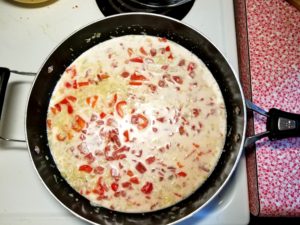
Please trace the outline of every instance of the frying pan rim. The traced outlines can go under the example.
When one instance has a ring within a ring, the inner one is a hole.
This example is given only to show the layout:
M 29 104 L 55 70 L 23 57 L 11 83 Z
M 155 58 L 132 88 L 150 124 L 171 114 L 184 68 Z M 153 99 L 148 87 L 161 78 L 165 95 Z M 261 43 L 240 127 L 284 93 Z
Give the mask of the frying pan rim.
M 27 146 L 33 167 L 42 183 L 54 198 L 65 208 L 74 215 L 79 218 L 91 224 L 99 225 L 99 224 L 84 217 L 78 214 L 67 206 L 60 200 L 55 195 L 50 189 L 45 182 L 38 171 L 34 161 L 28 141 L 27 124 L 27 114 L 28 110 L 29 102 L 31 98 L 32 92 L 36 82 L 43 68 L 46 63 L 56 50 L 72 36 L 85 28 L 101 21 L 108 20 L 115 17 L 118 17 L 134 15 L 143 15 L 155 17 L 170 20 L 183 25 L 199 34 L 215 48 L 218 52 L 224 59 L 228 65 L 234 75 L 234 79 L 238 87 L 239 93 L 241 96 L 242 103 L 243 123 L 243 130 L 241 136 L 241 142 L 239 150 L 232 167 L 226 178 L 211 197 L 204 203 L 194 211 L 169 224 L 176 224 L 191 217 L 202 209 L 214 199 L 223 189 L 231 178 L 233 173 L 234 173 L 239 162 L 243 152 L 246 132 L 247 122 L 247 113 L 245 99 L 241 83 L 236 74 L 237 74 L 235 70 L 224 55 L 220 50 L 207 36 L 197 29 L 187 23 L 171 17 L 164 15 L 157 14 L 153 13 L 141 12 L 130 12 L 128 13 L 124 13 L 107 16 L 103 18 L 93 21 L 82 26 L 78 28 L 68 35 L 53 48 L 44 61 L 41 65 L 32 83 L 29 93 L 27 97 L 27 102 L 25 110 L 25 121 L 24 119 L 25 127 L 25 138 Z

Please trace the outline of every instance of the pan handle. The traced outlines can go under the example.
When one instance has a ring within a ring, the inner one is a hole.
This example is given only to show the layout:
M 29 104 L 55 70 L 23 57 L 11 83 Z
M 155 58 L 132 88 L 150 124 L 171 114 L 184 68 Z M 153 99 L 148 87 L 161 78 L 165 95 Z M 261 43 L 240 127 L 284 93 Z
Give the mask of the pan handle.
M 5 96 L 7 86 L 10 75 L 10 70 L 7 68 L 0 67 L 0 122 L 1 120 L 2 110 L 3 108 Z
M 260 139 L 264 137 L 268 137 L 271 141 L 278 140 L 290 137 L 300 137 L 300 115 L 283 111 L 275 108 L 272 108 L 267 112 L 250 101 L 246 99 L 246 104 L 247 108 L 267 117 L 266 131 L 262 133 L 257 134 L 253 136 L 247 137 L 245 143 L 245 148 L 253 144 Z
M 33 73 L 22 72 L 11 70 L 7 69 L 9 68 L 0 67 L 0 123 L 1 121 L 1 117 L 4 103 L 5 95 L 9 78 L 10 76 L 10 72 L 23 75 L 36 75 Z M 5 141 L 22 142 L 26 142 L 25 140 L 21 140 L 17 139 L 7 138 L 0 136 L 0 139 Z

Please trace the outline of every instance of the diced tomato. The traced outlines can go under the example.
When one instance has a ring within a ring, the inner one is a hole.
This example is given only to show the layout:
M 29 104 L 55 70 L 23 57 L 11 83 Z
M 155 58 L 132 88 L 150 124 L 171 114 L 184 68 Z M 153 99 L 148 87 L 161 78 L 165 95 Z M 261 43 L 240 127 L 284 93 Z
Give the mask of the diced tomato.
M 117 101 L 117 97 L 118 99 L 117 94 L 114 94 L 113 99 L 108 103 L 109 107 L 113 107 Z
M 122 183 L 122 187 L 127 188 L 131 187 L 131 183 L 127 181 Z
M 174 76 L 172 77 L 175 82 L 179 84 L 182 84 L 183 83 L 183 79 L 179 76 Z
M 97 74 L 97 77 L 99 81 L 101 81 L 105 79 L 108 79 L 110 76 L 106 74 Z
M 67 68 L 66 71 L 67 73 L 71 75 L 71 79 L 73 79 L 77 74 L 76 68 L 73 64 L 72 66 Z
M 125 142 L 129 142 L 130 140 L 129 135 L 129 131 L 127 130 L 123 132 L 123 136 L 125 137 Z
M 157 118 L 156 120 L 162 123 L 165 121 L 165 117 L 159 117 L 161 118 Z
M 84 81 L 82 82 L 78 82 L 78 86 L 80 87 L 84 86 L 88 86 L 89 84 L 89 82 L 88 81 Z
M 165 50 L 168 51 L 170 51 L 170 46 L 166 46 Z
M 128 76 L 130 75 L 129 72 L 125 71 L 121 73 L 121 76 L 124 78 L 130 77 Z
M 153 190 L 153 184 L 150 182 L 146 182 L 146 183 L 141 189 L 141 191 L 145 194 L 150 194 Z
M 145 47 L 140 47 L 139 51 L 144 55 L 148 55 L 144 48 Z
M 118 189 L 119 185 L 117 183 L 113 182 L 111 185 L 111 188 L 115 193 Z
M 140 162 L 138 162 L 135 168 L 136 168 L 136 170 L 142 174 L 146 172 L 147 170 L 145 166 Z
M 170 55 L 169 54 L 168 59 L 173 59 L 174 58 L 171 52 Z
M 116 105 L 116 110 L 119 116 L 122 118 L 124 117 L 124 112 L 122 108 L 122 107 L 126 105 L 128 103 L 125 101 L 119 101 Z
M 146 161 L 147 164 L 152 164 L 155 160 L 156 159 L 155 156 L 151 156 L 147 158 Z
M 71 88 L 72 86 L 72 84 L 68 82 L 65 82 L 65 87 L 67 88 Z
M 185 132 L 184 128 L 185 127 L 181 126 L 180 125 L 179 130 L 180 135 L 183 135 Z
M 187 175 L 185 172 L 181 171 L 177 173 L 177 175 L 182 177 L 186 177 Z
M 187 69 L 189 72 L 193 72 L 196 67 L 196 64 L 194 62 L 190 62 L 187 67 Z
M 136 57 L 134 58 L 130 58 L 129 61 L 139 63 L 143 63 L 144 61 L 142 57 Z
M 131 170 L 128 170 L 127 173 L 128 176 L 132 177 L 134 174 Z
M 160 87 L 165 87 L 166 86 L 166 82 L 163 80 L 159 80 L 158 85 Z
M 100 118 L 103 119 L 106 115 L 106 113 L 102 112 L 100 114 Z
M 58 141 L 65 141 L 66 140 L 66 136 L 61 134 L 57 134 L 56 137 Z
M 134 73 L 130 76 L 131 81 L 132 80 L 135 81 L 139 80 L 137 81 L 143 81 L 148 79 L 145 77 L 145 76 Z
M 157 53 L 156 49 L 152 48 L 150 51 L 151 56 L 154 57 Z
M 65 98 L 71 101 L 74 102 L 78 99 L 74 96 L 70 95 Z
M 104 168 L 102 166 L 98 166 L 94 168 L 94 173 L 97 174 L 103 174 L 104 170 Z
M 185 59 L 181 59 L 178 64 L 178 66 L 184 66 L 185 64 Z
M 184 166 L 179 162 L 177 162 L 178 169 L 179 168 L 183 168 Z
M 139 179 L 136 177 L 131 177 L 130 180 L 130 182 L 135 184 L 139 184 Z
M 93 108 L 95 107 L 99 97 L 96 95 L 92 96 L 86 98 L 86 103 Z
M 86 159 L 89 164 L 90 164 L 95 161 L 95 158 L 92 153 L 87 153 L 89 154 L 85 155 L 84 159 Z
M 79 132 L 84 129 L 84 128 L 86 124 L 85 120 L 81 117 L 78 115 L 76 115 L 75 118 L 75 123 L 72 124 L 72 129 L 77 132 Z
M 82 165 L 79 167 L 79 171 L 82 171 L 87 173 L 91 173 L 93 169 L 90 165 Z
M 129 85 L 136 86 L 141 86 L 142 84 L 142 82 L 139 82 L 131 81 L 130 80 Z
M 154 92 L 157 90 L 157 86 L 153 84 L 150 84 L 148 85 L 151 91 Z
M 132 124 L 136 124 L 139 130 L 145 129 L 148 125 L 149 121 L 148 120 L 144 115 L 140 114 L 135 114 L 137 115 L 132 115 L 131 120 L 131 122 Z
M 194 117 L 198 117 L 200 113 L 200 109 L 195 108 L 192 110 Z
M 77 80 L 74 80 L 73 83 L 73 85 L 72 85 L 74 89 L 77 89 L 78 87 Z

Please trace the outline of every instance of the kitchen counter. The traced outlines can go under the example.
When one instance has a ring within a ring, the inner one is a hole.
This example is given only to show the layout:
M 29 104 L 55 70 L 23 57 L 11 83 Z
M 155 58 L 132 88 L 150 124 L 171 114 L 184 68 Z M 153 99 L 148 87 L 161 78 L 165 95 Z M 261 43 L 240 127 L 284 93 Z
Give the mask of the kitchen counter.
M 239 54 L 240 76 L 246 97 L 259 106 L 267 110 L 274 107 L 283 110 L 300 114 L 300 23 L 300 11 L 284 0 L 237 0 L 235 5 L 237 34 Z M 300 217 L 300 172 L 299 168 L 300 156 L 300 138 L 292 138 L 271 142 L 266 138 L 256 143 L 256 148 L 246 150 L 247 160 L 248 184 L 251 214 L 255 216 L 268 217 Z M 255 114 L 249 117 L 248 135 L 265 131 L 266 120 L 259 115 Z M 291 223 L 297 219 L 290 219 Z M 279 222 L 275 219 L 270 221 Z

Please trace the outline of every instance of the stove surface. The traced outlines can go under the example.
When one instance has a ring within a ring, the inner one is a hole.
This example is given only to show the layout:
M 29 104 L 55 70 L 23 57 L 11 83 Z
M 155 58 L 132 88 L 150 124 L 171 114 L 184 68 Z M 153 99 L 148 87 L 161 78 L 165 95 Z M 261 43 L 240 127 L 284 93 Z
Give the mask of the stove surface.
M 76 0 L 52 1 L 48 4 L 29 7 L 18 4 L 14 4 L 8 1 L 0 1 L 0 25 L 1 29 L 0 42 L 0 66 L 16 70 L 37 72 L 43 63 L 56 46 L 75 31 L 86 25 L 104 17 L 97 5 L 96 1 Z M 57 202 L 46 189 L 38 177 L 30 158 L 26 145 L 22 143 L 7 143 L 0 141 L 0 224 L 8 224 L 21 225 L 28 224 L 32 225 L 39 224 L 74 225 L 87 223 L 77 218 Z M 235 35 L 233 4 L 232 0 L 197 0 L 187 15 L 183 18 L 183 22 L 198 30 L 214 43 L 225 56 L 235 71 L 238 71 L 237 53 Z M 234 174 L 222 192 L 209 204 L 199 212 L 179 224 L 184 225 L 229 224 L 248 224 L 249 218 L 248 198 L 245 160 L 243 156 Z M 1 136 L 24 139 L 24 118 L 28 95 L 34 78 L 12 74 L 9 83 L 6 93 L 6 97 L 0 125 L 0 132 Z

